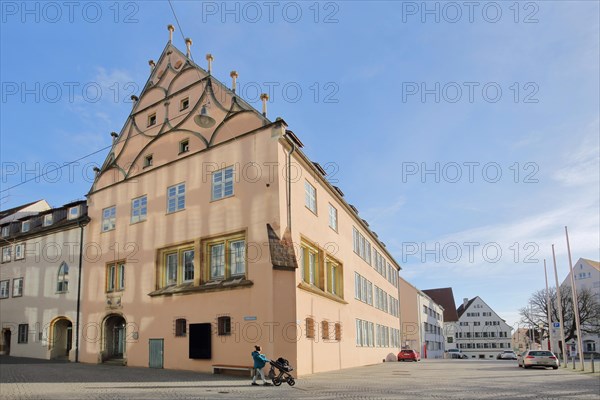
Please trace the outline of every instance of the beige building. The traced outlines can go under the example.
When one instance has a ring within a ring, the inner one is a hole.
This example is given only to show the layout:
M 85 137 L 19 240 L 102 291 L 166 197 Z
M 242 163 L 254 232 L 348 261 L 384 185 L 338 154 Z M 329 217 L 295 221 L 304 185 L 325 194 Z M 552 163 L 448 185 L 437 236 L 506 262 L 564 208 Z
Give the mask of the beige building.
M 59 208 L 51 209 L 44 200 L 37 207 L 25 206 L 26 211 L 5 210 L 2 214 L 1 237 L 0 242 L 2 257 L 0 267 L 0 321 L 1 325 L 0 352 L 7 355 L 48 359 L 68 359 L 73 361 L 77 360 L 77 333 L 79 288 L 78 284 L 79 270 L 82 265 L 83 233 L 88 220 L 86 201 L 71 203 Z
M 302 144 L 282 119 L 270 120 L 266 115 L 266 97 L 260 114 L 235 94 L 236 73 L 232 71 L 232 85 L 230 89 L 211 76 L 212 56 L 207 56 L 208 68 L 203 70 L 169 41 L 157 63 L 151 62 L 151 74 L 121 132 L 115 135 L 111 149 L 89 193 L 89 241 L 98 245 L 97 257 L 86 264 L 83 331 L 81 361 L 96 363 L 109 361 L 135 366 L 208 371 L 250 367 L 252 346 L 259 343 L 268 357 L 288 359 L 299 375 L 376 363 L 400 349 L 398 278 L 400 268 L 357 210 L 345 201 L 342 191 L 327 182 L 325 171 L 302 152 Z

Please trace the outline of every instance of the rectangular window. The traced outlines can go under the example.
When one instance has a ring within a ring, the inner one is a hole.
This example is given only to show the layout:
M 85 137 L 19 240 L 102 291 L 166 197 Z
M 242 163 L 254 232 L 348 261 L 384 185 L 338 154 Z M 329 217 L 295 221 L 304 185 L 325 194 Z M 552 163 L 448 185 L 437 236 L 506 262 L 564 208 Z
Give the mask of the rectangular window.
M 362 321 L 358 319 L 356 319 L 356 345 L 358 346 L 362 346 Z
M 25 243 L 22 243 L 15 245 L 15 250 L 14 259 L 17 260 L 21 260 L 25 258 Z
M 43 227 L 46 227 L 52 225 L 53 221 L 53 214 L 49 213 L 51 214 L 48 214 L 44 215 L 43 222 Z
M 342 334 L 341 323 L 335 323 L 335 340 L 337 341 L 341 341 Z
M 80 206 L 72 206 L 74 207 L 69 207 L 67 217 L 67 219 L 71 220 L 74 219 L 78 218 L 80 214 Z
M 6 247 L 2 247 L 2 261 L 3 263 L 8 262 L 10 262 L 12 258 L 12 247 L 10 246 L 4 246 Z
M 218 318 L 218 335 L 222 336 L 231 335 L 231 317 L 227 316 L 221 316 L 219 317 Z
M 180 111 L 181 111 L 185 110 L 189 108 L 189 97 L 186 97 L 180 101 Z
M 318 249 L 308 244 L 303 242 L 301 246 L 301 252 L 303 252 L 304 270 L 304 274 L 302 278 L 304 282 L 318 287 L 322 289 L 321 268 L 322 268 Z
M 22 222 L 22 227 L 21 231 L 24 232 L 28 232 L 30 229 L 30 221 L 28 220 Z
M 327 290 L 328 292 L 341 298 L 343 298 L 343 292 L 342 288 L 343 278 L 343 269 L 341 265 L 331 259 L 327 259 Z
M 329 338 L 329 322 L 324 320 L 324 321 L 321 322 L 321 327 L 322 339 L 328 340 Z
M 2 237 L 7 237 L 9 236 L 10 226 L 11 225 L 7 225 L 7 226 L 2 227 L 1 234 Z
M 306 337 L 309 338 L 314 339 L 315 335 L 315 332 L 314 319 L 310 317 L 307 317 L 305 321 L 306 325 Z
M 187 282 L 194 280 L 194 273 L 195 269 L 194 262 L 194 250 L 187 250 L 183 252 L 183 280 Z
M 0 281 L 0 298 L 4 299 L 9 297 L 9 293 L 10 281 L 8 280 L 4 280 Z
M 153 156 L 152 154 L 150 155 L 145 156 L 144 161 L 144 168 L 147 167 L 149 167 L 153 165 Z
M 187 333 L 187 320 L 183 318 L 180 318 L 175 320 L 175 336 L 178 337 L 185 337 Z
M 115 263 L 107 264 L 106 271 L 106 291 L 109 292 L 120 291 L 124 290 L 125 286 L 125 263 L 121 262 Z
M 12 297 L 21 297 L 23 294 L 23 278 L 16 278 L 14 279 L 13 280 L 13 292 Z
M 314 213 L 317 214 L 316 192 L 316 191 L 315 187 L 311 185 L 308 181 L 305 181 L 305 206 Z
M 185 153 L 189 151 L 189 140 L 188 139 L 181 141 L 179 144 L 179 154 Z
M 131 205 L 131 223 L 134 223 L 146 220 L 147 214 L 147 196 L 142 196 L 132 200 Z
M 177 185 L 172 186 L 167 189 L 167 213 L 175 212 L 181 210 L 185 208 L 185 182 Z
M 116 219 L 116 206 L 112 206 L 107 208 L 103 209 L 102 214 L 102 232 L 110 231 L 111 230 L 115 229 Z
M 166 281 L 166 285 L 172 285 L 177 284 L 178 266 L 178 253 L 172 253 L 166 255 L 166 275 L 165 279 Z
M 24 344 L 28 343 L 28 324 L 19 324 L 18 327 L 18 339 L 17 343 Z
M 224 198 L 233 196 L 234 192 L 234 170 L 232 166 L 213 172 L 212 177 L 212 200 L 218 200 Z
M 156 113 L 153 113 L 149 115 L 147 119 L 147 127 L 149 127 L 155 125 L 157 120 L 156 115 Z
M 329 226 L 334 230 L 337 232 L 338 228 L 338 216 L 337 209 L 329 203 Z
M 207 270 L 205 278 L 211 281 L 244 277 L 246 274 L 246 241 L 244 235 L 237 235 L 208 240 L 204 243 L 205 253 L 206 254 L 205 263 Z
M 158 283 L 159 287 L 167 287 L 173 285 L 178 285 L 187 282 L 194 282 L 196 266 L 195 259 L 195 251 L 192 244 L 185 244 L 178 247 L 159 250 L 159 254 L 158 258 L 161 262 L 158 273 L 159 279 Z

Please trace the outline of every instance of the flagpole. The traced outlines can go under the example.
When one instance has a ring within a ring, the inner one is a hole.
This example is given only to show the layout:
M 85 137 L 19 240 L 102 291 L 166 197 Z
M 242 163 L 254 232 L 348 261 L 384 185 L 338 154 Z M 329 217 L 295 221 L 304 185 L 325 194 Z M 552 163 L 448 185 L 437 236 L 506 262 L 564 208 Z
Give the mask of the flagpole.
M 583 348 L 580 324 L 579 311 L 577 290 L 575 285 L 574 272 L 572 263 L 570 247 L 567 227 L 565 225 L 565 230 L 569 263 L 571 277 L 572 295 L 575 318 L 577 337 L 577 345 L 580 362 L 580 367 L 583 372 L 584 370 L 584 363 Z
M 551 306 L 549 292 L 548 283 L 548 279 L 546 263 L 546 259 L 544 259 L 544 272 L 545 276 L 546 292 L 547 310 L 548 328 L 548 350 L 552 352 L 552 338 L 551 327 L 552 329 L 551 322 Z
M 564 330 L 564 325 L 562 303 L 562 299 L 560 291 L 560 287 L 558 278 L 556 260 L 555 253 L 554 244 L 552 244 L 552 250 L 554 269 L 556 286 L 557 302 L 558 312 L 559 316 L 560 328 L 562 343 L 563 367 L 567 369 L 567 362 L 568 364 L 566 349 L 566 344 Z

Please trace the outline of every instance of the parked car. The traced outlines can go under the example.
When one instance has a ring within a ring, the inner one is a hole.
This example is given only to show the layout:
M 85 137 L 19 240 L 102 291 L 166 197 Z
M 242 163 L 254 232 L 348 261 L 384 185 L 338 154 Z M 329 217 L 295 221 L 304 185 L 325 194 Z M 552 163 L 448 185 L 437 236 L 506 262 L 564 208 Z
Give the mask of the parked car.
M 409 349 L 404 349 L 406 350 L 401 350 L 398 354 L 398 361 L 413 361 L 415 362 L 420 361 L 420 354 L 417 352 L 413 350 Z
M 538 350 L 527 350 L 519 355 L 517 359 L 519 367 L 522 367 L 526 369 L 534 366 L 549 367 L 554 369 L 558 369 L 559 363 L 557 358 L 554 353 L 550 351 Z
M 468 356 L 465 354 L 459 349 L 449 349 L 446 351 L 449 356 L 449 358 L 456 359 L 468 359 Z
M 514 351 L 510 350 L 505 350 L 497 355 L 496 359 L 504 359 L 517 360 L 517 355 Z

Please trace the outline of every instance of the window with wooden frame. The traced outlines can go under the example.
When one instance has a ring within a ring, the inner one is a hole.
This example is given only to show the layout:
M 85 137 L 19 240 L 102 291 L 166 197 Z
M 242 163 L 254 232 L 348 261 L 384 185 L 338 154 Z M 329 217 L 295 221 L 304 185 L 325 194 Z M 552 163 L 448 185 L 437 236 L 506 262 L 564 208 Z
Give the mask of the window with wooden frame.
M 151 113 L 153 114 L 148 115 L 147 123 L 147 127 L 153 126 L 156 125 L 157 120 L 156 113 Z
M 221 316 L 217 318 L 218 330 L 218 335 L 223 336 L 231 335 L 231 317 L 229 316 Z
M 184 318 L 179 318 L 175 320 L 175 336 L 178 337 L 185 337 L 187 334 L 187 320 Z
M 315 325 L 314 320 L 312 317 L 308 317 L 305 319 L 306 329 L 306 337 L 312 339 L 316 338 L 315 337 Z
M 160 288 L 194 281 L 196 274 L 195 252 L 193 243 L 188 243 L 183 245 L 159 250 L 159 259 L 157 283 Z
M 25 243 L 15 244 L 14 260 L 21 260 L 25 258 Z
M 56 292 L 59 293 L 64 293 L 68 292 L 69 276 L 69 269 L 68 265 L 64 261 L 60 266 L 58 271 L 57 278 Z
M 8 280 L 4 280 L 0 281 L 0 299 L 4 299 L 9 297 L 10 284 L 10 280 L 6 279 Z
M 10 262 L 12 258 L 12 246 L 4 246 L 6 247 L 2 247 L 2 260 L 1 260 L 3 263 L 8 262 Z
M 306 283 L 323 289 L 322 266 L 320 259 L 320 252 L 317 247 L 305 241 L 303 241 L 301 245 L 300 254 L 300 261 L 302 280 Z
M 189 151 L 189 139 L 185 139 L 179 143 L 179 154 L 185 153 Z
M 245 233 L 211 239 L 203 241 L 203 246 L 205 257 L 204 261 L 205 269 L 205 280 L 210 281 L 215 281 L 238 277 L 241 278 L 246 276 L 246 246 Z
M 335 260 L 328 257 L 326 260 L 327 286 L 327 292 L 336 296 L 343 298 L 343 268 L 341 264 Z
M 189 108 L 189 97 L 186 97 L 180 101 L 180 111 L 181 111 L 185 110 Z
M 322 339 L 328 340 L 329 338 L 329 322 L 325 320 L 324 319 L 321 323 L 321 327 Z
M 13 290 L 12 297 L 21 297 L 23 294 L 23 285 L 24 279 L 22 278 L 16 278 L 14 279 L 13 280 Z
M 341 323 L 337 322 L 339 323 L 335 323 L 335 340 L 337 341 L 341 341 L 342 335 Z
M 124 272 L 125 272 L 125 262 L 117 262 L 113 263 L 107 264 L 106 269 L 106 292 L 113 292 L 120 291 L 124 290 L 125 282 Z

